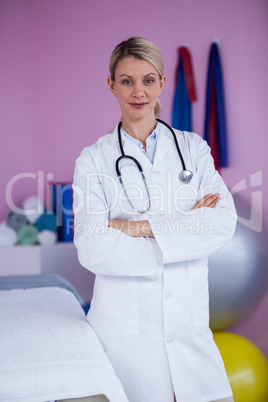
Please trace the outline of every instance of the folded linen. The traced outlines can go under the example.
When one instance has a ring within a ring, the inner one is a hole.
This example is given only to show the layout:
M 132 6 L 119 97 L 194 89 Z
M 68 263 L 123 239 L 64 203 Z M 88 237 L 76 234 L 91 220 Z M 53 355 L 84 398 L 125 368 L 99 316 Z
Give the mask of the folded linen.
M 6 247 L 15 245 L 17 241 L 17 234 L 15 230 L 4 222 L 3 221 L 0 225 L 0 246 Z
M 19 229 L 17 234 L 18 238 L 17 240 L 17 244 L 24 245 L 32 245 L 37 243 L 37 237 L 39 232 L 37 228 L 34 226 L 30 224 L 25 224 L 27 225 L 24 225 Z
M 7 225 L 12 228 L 16 231 L 18 231 L 20 228 L 21 227 L 27 223 L 27 219 L 25 215 L 18 213 L 12 210 L 10 210 L 7 215 L 6 220 Z
M 57 287 L 66 289 L 73 293 L 81 305 L 85 304 L 84 303 L 83 299 L 73 285 L 64 277 L 58 274 L 51 273 L 49 274 L 45 274 L 23 275 L 5 276 L 1 277 L 0 286 L 0 293 L 2 290 L 19 289 L 25 289 L 47 287 Z
M 34 223 L 38 218 L 38 217 L 42 215 L 44 211 L 44 207 L 42 202 L 39 197 L 35 196 L 30 196 L 23 201 L 22 207 L 27 218 L 29 222 Z
M 56 231 L 57 227 L 57 219 L 55 214 L 51 211 L 46 211 L 40 216 L 39 216 L 35 223 L 35 226 L 40 230 L 38 231 L 47 230 L 52 231 Z
M 52 245 L 56 243 L 57 241 L 57 233 L 53 231 L 49 230 L 43 230 L 38 233 L 37 239 L 40 245 Z

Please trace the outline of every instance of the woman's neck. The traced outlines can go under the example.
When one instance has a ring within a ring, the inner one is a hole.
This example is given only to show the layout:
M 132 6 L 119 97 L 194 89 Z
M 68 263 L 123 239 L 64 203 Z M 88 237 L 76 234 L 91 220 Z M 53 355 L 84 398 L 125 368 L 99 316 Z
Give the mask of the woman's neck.
M 144 119 L 132 121 L 123 118 L 122 121 L 122 127 L 128 134 L 142 142 L 145 150 L 146 146 L 146 140 L 151 133 L 152 133 L 155 128 L 157 123 L 155 117 L 148 119 Z

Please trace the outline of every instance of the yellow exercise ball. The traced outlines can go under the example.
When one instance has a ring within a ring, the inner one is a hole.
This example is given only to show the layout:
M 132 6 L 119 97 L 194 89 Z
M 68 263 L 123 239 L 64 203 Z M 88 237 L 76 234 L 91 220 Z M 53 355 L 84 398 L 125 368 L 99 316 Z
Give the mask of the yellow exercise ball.
M 268 402 L 268 363 L 265 356 L 263 354 L 252 342 L 239 335 L 226 332 L 216 332 L 214 335 L 214 340 L 222 356 L 225 366 L 228 378 L 232 389 L 235 402 Z

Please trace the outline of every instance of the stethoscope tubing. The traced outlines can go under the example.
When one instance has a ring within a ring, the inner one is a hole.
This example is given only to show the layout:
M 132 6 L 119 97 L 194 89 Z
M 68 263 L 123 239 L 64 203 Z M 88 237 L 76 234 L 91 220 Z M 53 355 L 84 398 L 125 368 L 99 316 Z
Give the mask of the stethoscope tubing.
M 136 159 L 129 155 L 125 155 L 125 153 L 123 147 L 121 135 L 121 130 L 122 122 L 121 120 L 118 124 L 118 137 L 121 155 L 117 160 L 116 163 L 116 171 L 119 178 L 121 176 L 119 168 L 119 165 L 120 161 L 124 158 L 128 158 L 132 160 L 136 164 L 138 168 L 142 174 L 143 170 L 140 164 Z M 155 119 L 160 123 L 164 125 L 169 129 L 173 136 L 175 142 L 176 148 L 180 158 L 182 164 L 183 170 L 183 171 L 187 171 L 186 166 L 180 149 L 178 143 L 176 135 L 172 127 L 162 120 L 161 120 L 157 118 Z
M 148 200 L 148 207 L 144 210 L 137 210 L 138 213 L 144 213 L 149 210 L 151 206 L 151 202 L 148 188 L 143 170 L 141 165 L 134 157 L 125 154 L 123 147 L 121 135 L 121 131 L 122 121 L 118 122 L 118 136 L 119 144 L 121 155 L 116 161 L 115 168 L 116 168 L 116 172 L 120 182 L 124 189 L 127 198 L 134 211 L 135 210 L 134 206 L 129 198 L 123 183 L 121 176 L 119 165 L 122 159 L 129 159 L 133 161 L 139 170 L 142 176 L 145 186 L 147 192 Z M 169 129 L 173 136 L 175 143 L 182 165 L 183 169 L 181 173 L 179 174 L 179 178 L 181 182 L 186 184 L 190 182 L 193 176 L 192 172 L 186 169 L 186 166 L 180 149 L 178 143 L 176 135 L 173 129 L 165 122 L 157 118 L 156 119 L 157 121 L 165 126 Z
M 186 170 L 186 166 L 180 149 L 178 143 L 176 135 L 172 127 L 170 126 L 165 122 L 164 121 L 157 118 L 155 119 L 160 123 L 164 125 L 169 129 L 172 134 L 174 138 L 175 143 L 178 153 L 180 157 L 183 169 L 184 170 Z

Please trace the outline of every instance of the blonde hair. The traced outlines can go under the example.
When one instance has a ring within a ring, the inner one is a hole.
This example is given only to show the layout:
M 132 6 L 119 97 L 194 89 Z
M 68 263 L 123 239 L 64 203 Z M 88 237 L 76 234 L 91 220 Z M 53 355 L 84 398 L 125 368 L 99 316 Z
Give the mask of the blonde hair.
M 134 56 L 135 58 L 145 60 L 151 63 L 155 67 L 158 72 L 160 80 L 162 79 L 163 75 L 163 70 L 164 68 L 161 54 L 159 50 L 152 42 L 145 38 L 141 37 L 132 37 L 127 40 L 120 43 L 116 46 L 111 55 L 109 67 L 111 79 L 113 82 L 115 79 L 115 71 L 119 61 L 126 57 L 130 56 Z M 158 117 L 162 109 L 161 104 L 158 99 L 154 111 L 156 117 Z

